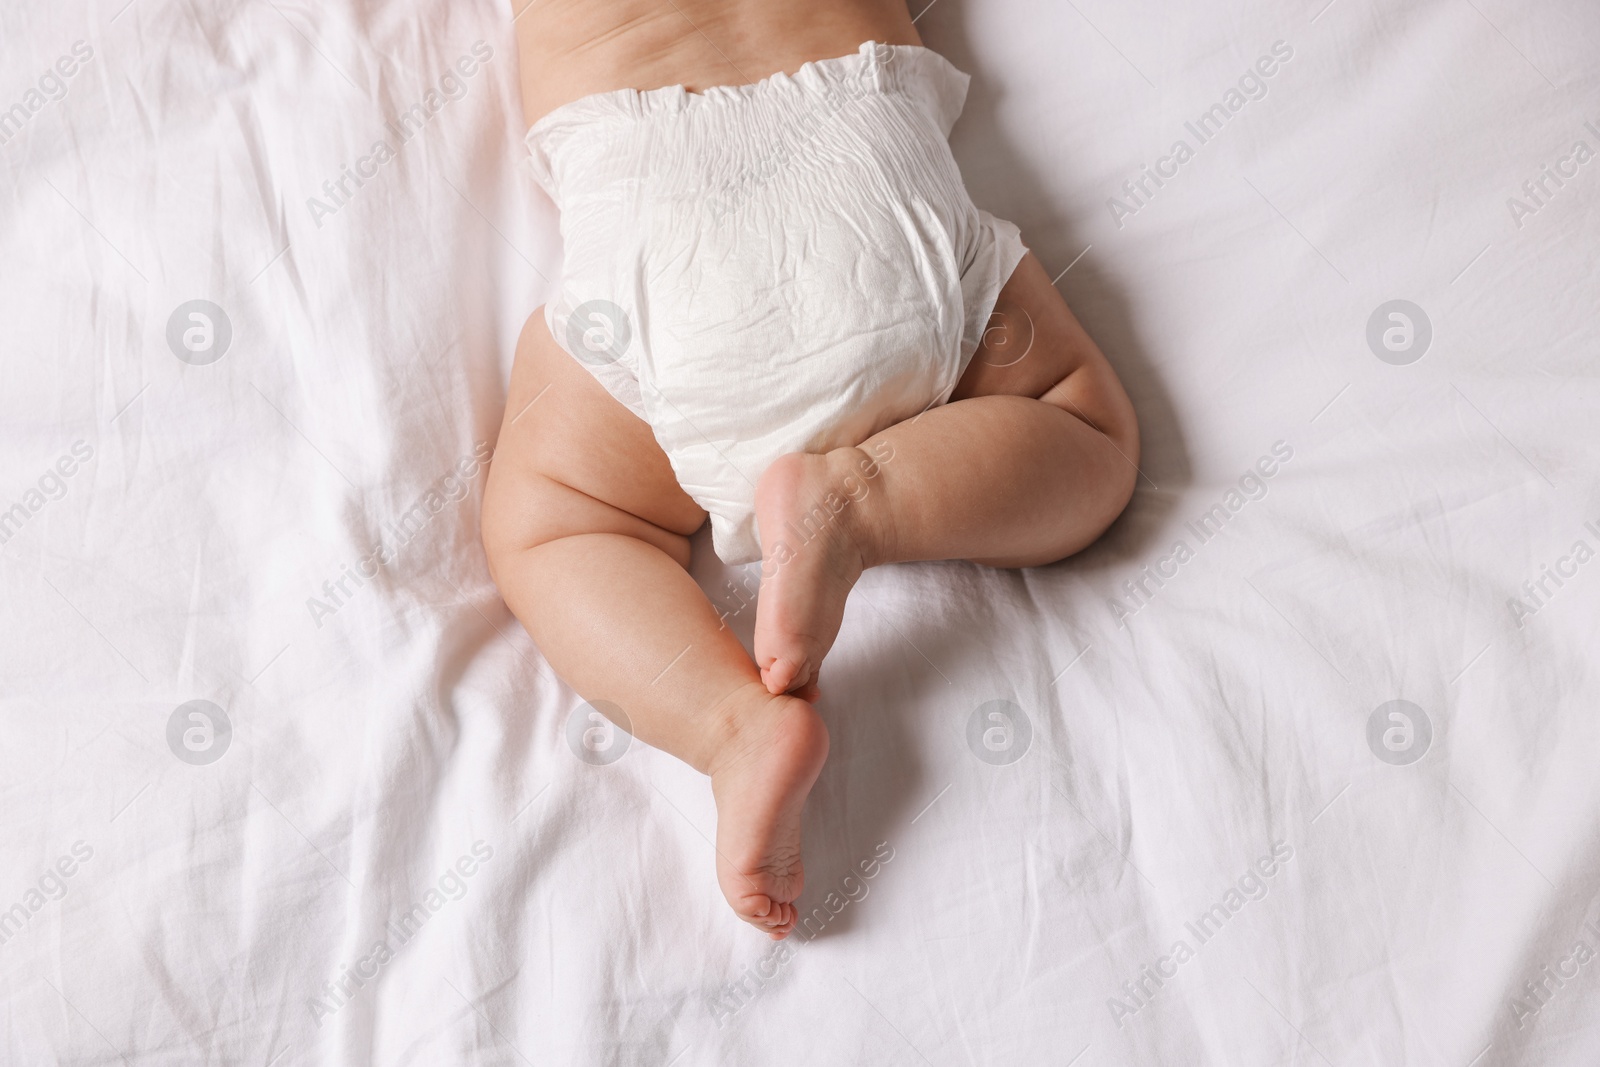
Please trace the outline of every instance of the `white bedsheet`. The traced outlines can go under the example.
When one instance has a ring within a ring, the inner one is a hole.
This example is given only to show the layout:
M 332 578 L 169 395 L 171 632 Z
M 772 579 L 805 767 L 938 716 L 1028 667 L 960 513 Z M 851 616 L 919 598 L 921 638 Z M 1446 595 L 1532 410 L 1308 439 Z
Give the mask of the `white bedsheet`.
M 0 17 L 0 322 L 0 662 L 0 1061 L 9 1064 L 1266 1064 L 1591 1065 L 1600 1060 L 1600 728 L 1597 724 L 1600 159 L 1600 12 L 1587 0 L 1183 4 L 940 0 L 917 24 L 975 83 L 953 141 L 979 204 L 1016 222 L 1129 384 L 1145 429 L 1140 492 L 1110 536 L 1074 561 L 1022 574 L 952 564 L 888 567 L 863 578 L 823 677 L 833 753 L 807 809 L 808 937 L 782 957 L 730 915 L 714 884 L 707 782 L 639 744 L 605 767 L 579 761 L 565 739 L 579 699 L 557 681 L 497 597 L 476 541 L 476 510 L 514 338 L 561 255 L 553 215 L 520 165 L 509 14 L 493 4 L 70 2 L 11 5 Z M 701 544 L 697 575 L 746 633 L 754 613 Z

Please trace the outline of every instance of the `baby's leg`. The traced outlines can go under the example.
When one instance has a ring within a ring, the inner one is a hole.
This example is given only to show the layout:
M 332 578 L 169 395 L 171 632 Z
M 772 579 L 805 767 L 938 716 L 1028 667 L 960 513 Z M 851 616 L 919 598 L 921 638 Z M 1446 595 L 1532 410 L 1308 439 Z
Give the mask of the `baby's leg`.
M 718 879 L 726 898 L 740 916 L 778 939 L 792 930 L 804 877 L 799 852 L 801 808 L 827 753 L 827 733 L 808 702 L 793 696 L 775 697 L 763 686 L 753 662 L 686 571 L 689 535 L 702 524 L 705 515 L 682 491 L 647 425 L 633 416 L 551 339 L 541 311 L 533 316 L 520 339 L 506 410 L 485 494 L 482 525 L 490 566 L 501 593 L 558 674 L 586 699 L 612 701 L 629 716 L 635 736 L 710 775 L 718 811 L 716 842 Z
M 814 686 L 820 664 L 837 634 L 847 594 L 865 567 L 893 561 L 964 559 L 1004 568 L 1052 563 L 1089 545 L 1111 524 L 1130 499 L 1137 473 L 1138 435 L 1132 406 L 1105 358 L 1079 325 L 1036 258 L 1029 252 L 1002 290 L 996 310 L 1004 325 L 993 326 L 949 402 L 884 431 L 858 446 L 819 455 L 789 454 L 774 462 L 757 485 L 757 517 L 765 556 L 754 649 L 763 679 L 771 693 Z

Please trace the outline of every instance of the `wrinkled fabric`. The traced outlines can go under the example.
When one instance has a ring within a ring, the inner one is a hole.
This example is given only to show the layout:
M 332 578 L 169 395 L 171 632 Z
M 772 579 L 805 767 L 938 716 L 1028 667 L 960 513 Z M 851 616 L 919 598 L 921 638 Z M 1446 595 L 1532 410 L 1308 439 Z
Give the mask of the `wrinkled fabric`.
M 566 260 L 545 316 L 553 335 L 627 407 L 650 424 L 685 491 L 710 514 L 715 551 L 727 563 L 747 563 L 762 557 L 754 513 L 755 483 L 777 455 L 849 446 L 947 399 L 979 343 L 1000 288 L 1025 252 L 1018 229 L 973 206 L 946 141 L 968 91 L 968 77 L 926 48 L 866 43 L 853 55 L 812 63 L 754 84 L 689 93 L 681 87 L 599 94 L 562 107 L 536 124 L 527 137 L 537 180 L 559 206 Z

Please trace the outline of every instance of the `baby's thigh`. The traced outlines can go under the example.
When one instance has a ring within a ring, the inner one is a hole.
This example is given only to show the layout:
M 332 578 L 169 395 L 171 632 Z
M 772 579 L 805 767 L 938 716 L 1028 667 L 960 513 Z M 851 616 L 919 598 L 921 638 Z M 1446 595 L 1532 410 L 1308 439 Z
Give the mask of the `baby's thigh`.
M 953 393 L 952 401 L 990 395 L 1016 395 L 1039 399 L 1068 411 L 1110 437 L 1127 456 L 1136 452 L 1138 432 L 1134 411 L 1122 386 L 1106 357 L 1080 324 L 1036 256 L 1029 251 L 1001 290 L 983 341 Z
M 1001 290 L 983 340 L 953 394 L 952 400 L 993 394 L 1018 395 L 1039 398 L 1080 367 L 1105 361 L 1103 355 L 1080 325 L 1034 254 L 1028 251 Z
M 676 556 L 687 551 L 681 541 L 703 524 L 706 515 L 679 486 L 671 467 L 648 425 L 627 409 L 552 339 L 541 308 L 530 317 L 519 339 L 505 411 L 486 490 L 483 513 L 486 544 L 514 551 L 578 533 L 609 532 L 634 536 L 660 545 Z

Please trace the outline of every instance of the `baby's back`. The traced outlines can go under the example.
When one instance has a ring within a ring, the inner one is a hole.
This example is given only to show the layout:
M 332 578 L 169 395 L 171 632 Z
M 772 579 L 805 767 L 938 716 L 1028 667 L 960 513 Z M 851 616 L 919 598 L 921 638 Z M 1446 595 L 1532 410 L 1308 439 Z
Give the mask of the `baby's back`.
M 891 44 L 921 44 L 904 0 L 630 0 L 532 0 L 516 20 L 525 121 L 530 125 L 549 112 L 584 96 L 628 88 L 644 90 L 681 84 L 692 90 L 754 82 L 780 71 L 792 74 L 806 62 L 848 54 L 868 39 Z

